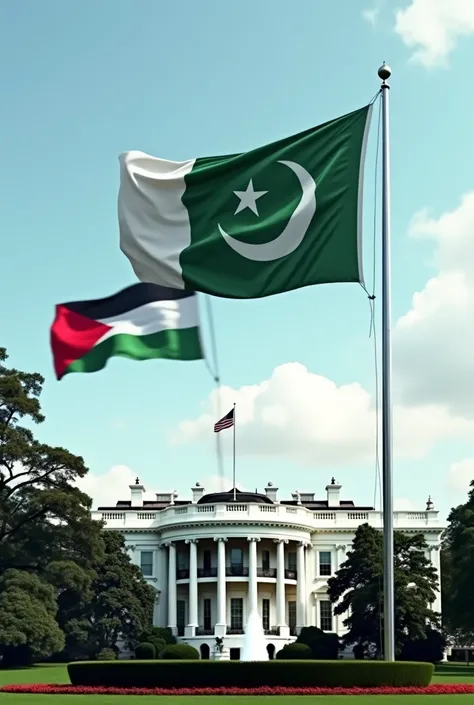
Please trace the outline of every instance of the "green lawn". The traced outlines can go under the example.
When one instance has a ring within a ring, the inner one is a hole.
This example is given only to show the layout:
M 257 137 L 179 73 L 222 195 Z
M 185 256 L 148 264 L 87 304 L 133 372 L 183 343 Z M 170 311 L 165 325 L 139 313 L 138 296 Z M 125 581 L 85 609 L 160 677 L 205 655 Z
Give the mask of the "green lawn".
M 94 699 L 92 705 L 145 705 L 143 696 L 55 695 L 1 694 L 1 705 L 84 705 Z M 283 697 L 249 696 L 232 696 L 232 705 L 297 705 L 319 705 L 354 705 L 354 696 L 287 696 Z M 68 683 L 67 668 L 62 665 L 42 665 L 30 669 L 10 670 L 0 670 L 0 685 L 11 683 Z M 372 696 L 358 699 L 361 704 L 369 701 L 369 705 L 439 705 L 474 704 L 474 695 L 444 695 L 436 696 L 428 695 L 426 696 Z M 468 667 L 462 664 L 446 664 L 438 668 L 435 681 L 441 683 L 474 682 L 474 666 Z M 147 705 L 200 705 L 220 705 L 225 698 L 220 696 L 202 698 L 174 696 L 147 696 L 146 701 Z

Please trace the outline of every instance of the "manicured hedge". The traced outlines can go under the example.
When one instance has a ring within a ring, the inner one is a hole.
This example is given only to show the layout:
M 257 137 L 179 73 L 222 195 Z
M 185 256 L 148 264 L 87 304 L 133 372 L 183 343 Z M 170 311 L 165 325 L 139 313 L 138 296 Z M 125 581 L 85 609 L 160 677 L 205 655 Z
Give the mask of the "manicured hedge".
M 201 658 L 198 650 L 192 646 L 187 644 L 174 644 L 166 647 L 163 651 L 160 656 L 161 659 L 170 660 L 198 660 Z
M 304 660 L 309 660 L 313 659 L 312 650 L 308 645 L 296 642 L 285 645 L 276 655 L 276 659 L 281 660 Z
M 178 688 L 184 684 L 189 688 L 228 687 L 254 688 L 259 686 L 284 687 L 378 687 L 382 686 L 399 687 L 424 687 L 430 683 L 434 668 L 430 663 L 340 660 L 336 661 L 275 661 L 255 662 L 225 661 L 217 662 L 204 660 L 196 661 L 129 661 L 122 660 L 107 662 L 73 662 L 68 665 L 69 678 L 74 686 L 94 686 L 152 688 Z
M 136 659 L 143 660 L 151 660 L 156 659 L 157 654 L 156 649 L 154 644 L 149 642 L 143 642 L 139 643 L 135 649 L 135 655 Z

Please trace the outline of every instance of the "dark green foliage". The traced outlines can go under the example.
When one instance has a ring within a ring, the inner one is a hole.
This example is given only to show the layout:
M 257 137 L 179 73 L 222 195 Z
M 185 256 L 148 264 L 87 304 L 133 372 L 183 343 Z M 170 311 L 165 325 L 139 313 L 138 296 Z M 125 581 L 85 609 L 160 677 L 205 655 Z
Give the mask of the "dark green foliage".
M 156 653 L 156 658 L 160 658 L 163 651 L 167 645 L 176 644 L 176 639 L 169 628 L 159 627 L 151 627 L 142 632 L 139 638 L 139 642 L 143 643 L 144 642 L 150 643 L 154 645 Z
M 167 660 L 187 660 L 200 659 L 200 655 L 198 650 L 191 646 L 187 644 L 175 644 L 173 645 L 169 645 L 161 652 L 160 658 Z
M 340 647 L 340 643 L 337 634 L 327 633 L 314 626 L 310 626 L 302 629 L 296 641 L 296 644 L 308 645 L 311 651 L 313 659 L 326 660 L 337 659 Z
M 433 665 L 428 663 L 339 660 L 335 661 L 271 661 L 259 662 L 193 660 L 189 661 L 166 661 L 77 662 L 68 664 L 68 672 L 72 685 L 122 687 L 160 687 L 164 688 L 233 686 L 253 688 L 258 686 L 319 687 L 376 687 L 384 685 L 397 687 L 408 686 L 424 687 L 430 684 L 433 673 Z
M 82 605 L 79 614 L 82 622 L 86 628 L 89 653 L 94 654 L 105 648 L 113 648 L 121 635 L 128 644 L 137 640 L 138 635 L 151 623 L 156 593 L 143 577 L 139 568 L 133 564 L 124 550 L 124 539 L 122 534 L 108 531 L 104 533 L 102 538 L 105 550 L 104 559 L 98 564 L 94 565 L 95 576 L 91 583 L 90 594 L 86 604 Z
M 425 661 L 431 663 L 436 664 L 442 661 L 447 642 L 445 637 L 440 631 L 433 629 L 427 628 L 426 638 L 406 642 L 402 647 L 400 656 L 401 660 L 408 661 Z
M 176 638 L 168 627 L 158 627 L 154 626 L 145 630 L 140 634 L 139 641 L 142 642 L 148 642 L 153 643 L 158 640 L 167 644 L 176 644 L 177 642 Z
M 136 643 L 139 633 L 151 625 L 155 593 L 123 551 L 124 542 L 120 535 L 104 531 L 101 523 L 93 521 L 90 516 L 91 499 L 77 488 L 77 481 L 88 473 L 83 459 L 60 447 L 49 446 L 36 440 L 31 429 L 32 425 L 44 421 L 39 400 L 44 379 L 40 376 L 5 367 L 6 351 L 0 347 L 0 581 L 10 568 L 21 570 L 27 578 L 37 576 L 40 585 L 49 584 L 54 598 L 54 609 L 34 610 L 28 590 L 17 592 L 13 605 L 11 591 L 2 597 L 9 620 L 16 619 L 13 631 L 4 629 L 0 619 L 0 653 L 4 652 L 4 659 L 13 657 L 12 650 L 24 661 L 47 657 L 53 648 L 58 659 L 96 658 L 101 651 L 115 647 L 119 633 L 129 642 Z
M 141 660 L 151 660 L 155 659 L 157 655 L 156 648 L 154 644 L 149 642 L 143 642 L 139 643 L 135 649 L 135 655 L 136 659 Z
M 285 645 L 276 655 L 276 659 L 281 660 L 297 660 L 312 659 L 313 657 L 312 652 L 310 647 L 305 644 L 295 643 Z
M 343 638 L 344 644 L 361 646 L 365 655 L 371 657 L 380 655 L 383 641 L 383 538 L 381 532 L 365 524 L 357 529 L 351 552 L 335 576 L 328 580 L 328 597 L 335 604 L 334 613 L 342 615 L 350 608 L 350 616 L 343 621 L 348 631 Z M 412 640 L 424 638 L 428 626 L 439 627 L 439 615 L 429 608 L 436 598 L 437 584 L 437 572 L 425 555 L 427 545 L 422 535 L 410 535 L 395 531 L 394 538 L 395 568 L 395 641 L 396 651 L 398 655 L 407 639 Z
M 100 544 L 100 524 L 92 521 L 90 515 L 91 499 L 77 488 L 75 481 L 88 473 L 83 459 L 60 447 L 53 447 L 36 440 L 29 426 L 44 422 L 39 400 L 44 380 L 39 374 L 26 373 L 3 365 L 7 357 L 5 348 L 0 348 L 0 573 L 11 567 L 41 572 L 53 561 L 72 560 L 81 566 L 87 565 L 91 556 L 96 554 Z
M 26 666 L 41 658 L 48 658 L 53 653 L 62 649 L 64 644 L 64 636 L 55 619 L 57 604 L 54 588 L 36 576 L 23 571 L 10 569 L 0 577 L 0 654 L 3 658 L 2 666 Z
M 105 648 L 100 651 L 97 655 L 97 660 L 100 661 L 113 661 L 117 659 L 117 655 L 115 651 L 113 649 Z
M 443 611 L 443 627 L 454 637 L 455 643 L 472 644 L 474 633 L 474 479 L 470 484 L 471 488 L 466 502 L 452 509 L 448 518 L 448 526 L 444 536 L 441 557 L 441 567 Z

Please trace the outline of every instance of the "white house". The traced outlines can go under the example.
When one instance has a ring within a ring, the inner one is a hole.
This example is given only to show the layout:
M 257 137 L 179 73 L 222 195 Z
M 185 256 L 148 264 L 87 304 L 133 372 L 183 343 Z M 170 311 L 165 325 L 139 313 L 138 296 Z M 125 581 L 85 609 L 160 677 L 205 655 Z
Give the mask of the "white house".
M 363 523 L 382 529 L 382 514 L 368 506 L 355 506 L 353 501 L 341 499 L 341 486 L 333 478 L 326 488 L 326 498 L 318 501 L 312 493 L 295 492 L 289 500 L 278 500 L 278 489 L 269 482 L 263 494 L 237 491 L 207 494 L 198 482 L 192 489 L 192 500 L 179 500 L 177 493 L 157 494 L 155 500 L 143 501 L 145 489 L 138 479 L 130 487 L 131 499 L 117 502 L 116 507 L 100 507 L 93 518 L 105 520 L 107 529 L 123 532 L 130 555 L 157 593 L 154 623 L 158 626 L 167 626 L 181 639 L 199 649 L 203 658 L 212 657 L 216 636 L 222 636 L 231 658 L 239 658 L 247 618 L 254 609 L 258 610 L 264 627 L 270 658 L 286 643 L 291 641 L 304 625 L 315 625 L 329 632 L 344 633 L 343 616 L 334 616 L 327 594 L 327 579 L 335 573 L 350 549 L 356 528 Z M 430 499 L 425 510 L 394 512 L 395 530 L 423 534 L 428 545 L 427 553 L 439 573 L 442 525 Z M 439 596 L 433 609 L 442 611 Z

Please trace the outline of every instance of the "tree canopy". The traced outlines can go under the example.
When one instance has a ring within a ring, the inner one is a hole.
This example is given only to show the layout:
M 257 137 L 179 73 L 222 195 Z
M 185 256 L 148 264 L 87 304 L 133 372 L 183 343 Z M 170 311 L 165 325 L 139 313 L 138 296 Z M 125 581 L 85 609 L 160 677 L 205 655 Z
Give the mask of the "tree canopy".
M 460 645 L 472 645 L 474 638 L 474 480 L 470 484 L 471 488 L 466 502 L 452 509 L 448 517 L 448 526 L 444 535 L 441 555 L 442 561 L 441 565 L 443 609 L 443 624 L 456 643 Z
M 78 488 L 76 482 L 88 472 L 84 459 L 61 447 L 47 445 L 36 438 L 32 429 L 45 420 L 39 402 L 44 381 L 41 375 L 6 367 L 7 355 L 5 348 L 0 348 L 0 649 L 4 662 L 26 663 L 64 650 L 65 657 L 96 656 L 104 649 L 115 648 L 119 636 L 132 643 L 151 623 L 155 593 L 125 553 L 123 536 L 104 531 L 102 524 L 91 519 L 91 499 Z
M 366 655 L 380 655 L 383 642 L 383 538 L 381 532 L 365 523 L 357 529 L 351 550 L 335 576 L 328 580 L 328 597 L 335 604 L 334 613 L 340 616 L 350 610 L 343 623 L 348 630 L 342 641 L 347 645 L 352 645 Z M 438 589 L 437 572 L 425 555 L 426 543 L 422 535 L 412 535 L 394 532 L 394 559 L 396 651 L 400 653 L 406 641 L 426 638 L 428 626 L 439 627 L 439 615 L 431 609 Z

